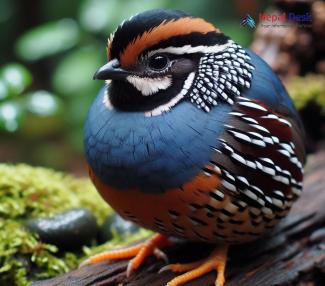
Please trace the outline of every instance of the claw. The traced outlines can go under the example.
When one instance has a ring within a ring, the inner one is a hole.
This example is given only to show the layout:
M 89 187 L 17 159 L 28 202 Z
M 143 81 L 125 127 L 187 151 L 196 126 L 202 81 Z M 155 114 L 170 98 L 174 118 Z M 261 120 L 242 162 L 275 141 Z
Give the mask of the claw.
M 153 253 L 157 258 L 158 259 L 160 259 L 168 263 L 168 258 L 166 254 L 158 248 L 154 248 Z M 126 272 L 126 276 L 129 277 L 137 267 L 138 266 L 135 266 L 135 258 L 133 258 L 133 259 L 129 261 Z
M 126 274 L 127 278 L 130 277 L 133 272 L 133 269 L 132 260 L 130 260 L 127 267 Z
M 158 275 L 159 274 L 166 271 L 170 271 L 171 269 L 171 264 L 170 264 L 168 265 L 167 265 L 159 269 L 161 270 L 158 271 Z
M 166 254 L 158 248 L 155 248 L 153 252 L 157 259 L 163 260 L 167 265 L 169 262 L 169 260 Z

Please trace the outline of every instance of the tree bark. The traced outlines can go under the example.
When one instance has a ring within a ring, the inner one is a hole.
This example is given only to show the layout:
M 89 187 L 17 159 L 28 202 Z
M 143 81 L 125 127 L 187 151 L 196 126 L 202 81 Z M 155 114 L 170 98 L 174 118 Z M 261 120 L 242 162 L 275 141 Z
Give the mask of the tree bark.
M 291 212 L 272 232 L 251 243 L 231 247 L 226 272 L 226 286 L 233 286 L 237 285 L 246 286 L 298 285 L 302 286 L 325 285 L 325 148 L 321 148 L 318 152 L 311 156 L 305 170 L 304 190 L 300 199 L 295 203 Z M 164 266 L 163 262 L 157 260 L 151 256 L 140 269 L 127 278 L 125 274 L 127 261 L 110 261 L 74 270 L 62 276 L 46 280 L 33 282 L 31 286 L 104 286 L 121 285 L 136 286 L 163 286 L 176 275 L 170 272 L 157 273 L 160 268 Z M 214 247 L 210 245 L 187 243 L 183 243 L 172 247 L 166 250 L 171 263 L 192 261 L 206 256 Z M 204 285 L 214 285 L 216 274 L 212 272 L 187 284 L 187 286 Z

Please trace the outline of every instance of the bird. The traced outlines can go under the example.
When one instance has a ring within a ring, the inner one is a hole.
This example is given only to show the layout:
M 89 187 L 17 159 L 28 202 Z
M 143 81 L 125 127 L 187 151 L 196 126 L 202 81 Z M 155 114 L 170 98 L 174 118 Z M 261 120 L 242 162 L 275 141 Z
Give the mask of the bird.
M 270 230 L 287 215 L 292 205 L 302 192 L 303 168 L 305 160 L 304 128 L 298 113 L 283 84 L 267 63 L 254 53 L 238 44 L 214 25 L 204 19 L 176 10 L 155 9 L 139 13 L 121 23 L 107 41 L 107 62 L 95 72 L 94 79 L 106 81 L 90 107 L 84 127 L 85 154 L 90 177 L 100 194 L 115 211 L 124 218 L 157 233 L 145 241 L 127 248 L 100 253 L 87 259 L 84 264 L 92 264 L 112 259 L 130 259 L 127 269 L 127 276 L 139 268 L 147 257 L 151 255 L 167 260 L 163 249 L 172 245 L 172 237 L 187 241 L 214 244 L 215 248 L 206 259 L 185 264 L 168 264 L 161 270 L 179 273 L 166 285 L 179 286 L 212 271 L 217 271 L 215 286 L 225 286 L 225 271 L 229 246 L 255 240 Z

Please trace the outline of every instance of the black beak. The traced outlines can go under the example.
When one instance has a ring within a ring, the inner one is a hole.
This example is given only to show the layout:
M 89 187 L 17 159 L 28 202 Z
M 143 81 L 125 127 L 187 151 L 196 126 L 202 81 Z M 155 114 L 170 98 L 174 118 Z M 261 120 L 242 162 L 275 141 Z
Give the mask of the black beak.
M 110 79 L 113 80 L 122 80 L 126 78 L 126 77 L 131 74 L 128 71 L 124 70 L 119 67 L 120 66 L 118 60 L 114 59 L 98 69 L 95 73 L 93 77 L 93 79 L 106 80 Z

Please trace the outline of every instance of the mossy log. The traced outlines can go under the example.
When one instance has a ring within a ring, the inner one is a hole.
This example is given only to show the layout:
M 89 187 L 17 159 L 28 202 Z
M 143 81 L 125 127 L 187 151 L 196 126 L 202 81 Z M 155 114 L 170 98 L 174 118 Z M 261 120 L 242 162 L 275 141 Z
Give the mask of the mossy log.
M 288 217 L 282 221 L 278 227 L 271 233 L 252 243 L 231 247 L 229 261 L 226 273 L 227 286 L 239 285 L 243 286 L 304 285 L 312 286 L 317 285 L 325 285 L 325 147 L 324 143 L 321 149 L 311 156 L 307 165 L 304 186 L 304 191 L 301 197 L 294 206 Z M 127 261 L 113 261 L 85 267 L 72 271 L 62 276 L 42 281 L 33 282 L 31 286 L 69 286 L 100 286 L 124 285 L 133 286 L 163 286 L 176 275 L 167 271 L 158 275 L 158 271 L 164 264 L 151 256 L 142 267 L 129 278 L 125 276 Z M 213 246 L 199 244 L 185 243 L 166 250 L 171 262 L 182 262 L 196 260 L 207 255 Z M 210 273 L 185 285 L 205 285 L 214 285 L 215 273 Z

